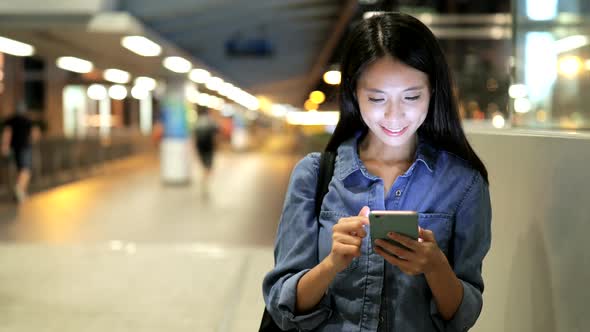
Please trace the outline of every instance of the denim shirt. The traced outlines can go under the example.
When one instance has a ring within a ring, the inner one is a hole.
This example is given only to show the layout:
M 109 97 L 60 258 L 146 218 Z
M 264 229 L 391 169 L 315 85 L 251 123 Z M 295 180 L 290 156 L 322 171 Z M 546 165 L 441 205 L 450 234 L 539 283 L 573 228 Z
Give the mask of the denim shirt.
M 312 153 L 303 158 L 295 167 L 292 173 L 277 233 L 275 248 L 275 267 L 264 278 L 263 293 L 267 308 L 278 325 L 284 329 L 297 329 L 305 331 L 465 331 L 474 325 L 482 309 L 482 294 L 484 286 L 481 274 L 483 259 L 491 245 L 491 207 L 488 186 L 481 175 L 460 158 L 448 152 L 440 150 L 422 140 L 418 144 L 415 161 L 405 173 L 397 178 L 386 196 L 382 179 L 369 173 L 360 159 L 357 150 L 357 139 L 353 138 L 343 143 L 338 149 L 333 177 L 323 201 L 319 221 L 314 214 L 314 197 L 319 169 L 320 153 Z M 319 304 L 311 311 L 300 315 L 295 309 L 297 283 L 304 274 L 314 267 L 330 253 L 332 244 L 332 227 L 343 217 L 356 216 L 365 204 L 372 210 L 418 210 L 420 227 L 433 231 L 438 245 L 453 264 L 453 270 L 463 286 L 463 297 L 459 308 L 450 320 L 445 320 L 440 316 L 429 287 L 423 274 L 413 276 L 407 275 L 375 253 L 370 234 L 362 240 L 361 256 L 353 259 L 352 263 L 335 277 Z

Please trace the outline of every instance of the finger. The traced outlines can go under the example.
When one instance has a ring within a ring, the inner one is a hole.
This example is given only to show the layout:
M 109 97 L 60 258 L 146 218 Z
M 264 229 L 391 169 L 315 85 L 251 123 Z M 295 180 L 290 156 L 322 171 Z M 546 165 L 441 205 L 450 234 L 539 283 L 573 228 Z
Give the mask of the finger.
M 358 220 L 354 222 L 349 222 L 339 223 L 333 226 L 333 232 L 338 232 L 348 234 L 354 233 L 357 235 L 355 236 L 365 237 L 366 235 L 366 230 L 365 230 L 361 221 Z
M 348 245 L 353 245 L 359 247 L 360 247 L 362 243 L 362 239 L 357 236 L 353 236 L 345 234 L 339 233 L 335 233 L 333 236 L 333 241 Z
M 341 255 L 358 257 L 361 255 L 361 251 L 360 247 L 352 245 L 349 245 L 341 243 L 335 242 L 334 244 L 334 248 L 333 248 L 335 252 Z
M 400 247 L 387 241 L 380 239 L 379 239 L 375 241 L 376 246 L 384 249 L 384 250 L 405 260 L 411 260 L 415 258 L 415 253 L 409 250 Z
M 405 236 L 398 233 L 392 232 L 388 232 L 388 237 L 396 241 L 411 250 L 416 251 L 419 247 L 419 245 L 417 241 Z
M 362 225 L 369 224 L 369 218 L 365 216 L 353 216 L 351 217 L 347 217 L 339 219 L 338 224 L 343 223 L 341 224 L 348 223 L 353 223 L 360 222 Z
M 420 228 L 419 229 L 419 237 L 423 239 L 424 241 L 429 242 L 434 242 L 436 243 L 435 235 L 434 234 L 431 230 Z
M 370 208 L 367 206 L 363 206 L 363 207 L 360 211 L 358 215 L 359 216 L 361 216 L 368 217 L 370 212 Z
M 404 273 L 409 274 L 411 274 L 406 271 L 411 271 L 411 264 L 407 261 L 403 259 L 394 256 L 387 252 L 383 249 L 379 247 L 375 248 L 376 253 L 383 257 L 386 261 L 395 266 L 396 266 L 401 269 Z

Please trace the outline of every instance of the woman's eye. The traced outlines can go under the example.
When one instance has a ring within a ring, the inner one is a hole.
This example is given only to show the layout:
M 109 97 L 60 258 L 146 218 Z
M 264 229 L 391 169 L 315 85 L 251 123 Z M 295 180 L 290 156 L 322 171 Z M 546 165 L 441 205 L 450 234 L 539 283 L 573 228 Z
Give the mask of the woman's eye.
M 381 102 L 385 99 L 382 98 L 369 98 L 369 101 L 372 102 L 376 103 Z
M 409 96 L 404 99 L 412 101 L 419 99 L 420 97 L 420 95 L 416 95 L 418 96 Z

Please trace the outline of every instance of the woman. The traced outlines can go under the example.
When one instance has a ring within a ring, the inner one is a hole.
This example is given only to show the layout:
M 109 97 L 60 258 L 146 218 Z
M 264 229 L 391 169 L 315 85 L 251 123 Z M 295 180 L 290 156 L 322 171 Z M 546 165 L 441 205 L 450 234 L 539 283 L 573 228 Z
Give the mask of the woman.
M 326 148 L 337 153 L 334 174 L 319 217 L 314 216 L 314 198 L 320 157 L 318 153 L 308 155 L 296 165 L 292 175 L 278 231 L 275 250 L 275 268 L 266 275 L 263 285 L 266 306 L 278 325 L 285 329 L 329 331 L 465 331 L 474 325 L 482 307 L 483 280 L 481 274 L 482 261 L 490 246 L 491 209 L 486 168 L 469 145 L 460 122 L 448 67 L 439 44 L 427 27 L 411 16 L 398 13 L 387 13 L 362 21 L 351 33 L 341 65 L 342 79 L 340 99 L 341 119 Z M 367 214 L 371 210 L 410 210 L 419 212 L 419 240 L 414 240 L 392 233 L 390 238 L 406 246 L 407 250 L 367 237 L 370 225 Z

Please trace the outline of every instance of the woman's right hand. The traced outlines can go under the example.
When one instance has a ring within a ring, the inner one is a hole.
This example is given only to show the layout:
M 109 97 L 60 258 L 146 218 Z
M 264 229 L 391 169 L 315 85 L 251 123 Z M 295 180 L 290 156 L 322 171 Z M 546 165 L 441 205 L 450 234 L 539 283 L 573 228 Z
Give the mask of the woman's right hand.
M 354 257 L 359 257 L 361 254 L 361 249 L 362 239 L 368 235 L 363 225 L 368 225 L 369 223 L 368 215 L 370 210 L 368 206 L 364 206 L 359 213 L 358 216 L 343 218 L 340 219 L 337 224 L 333 226 L 332 244 L 332 248 L 328 258 L 333 268 L 336 272 L 340 272 L 350 265 Z

